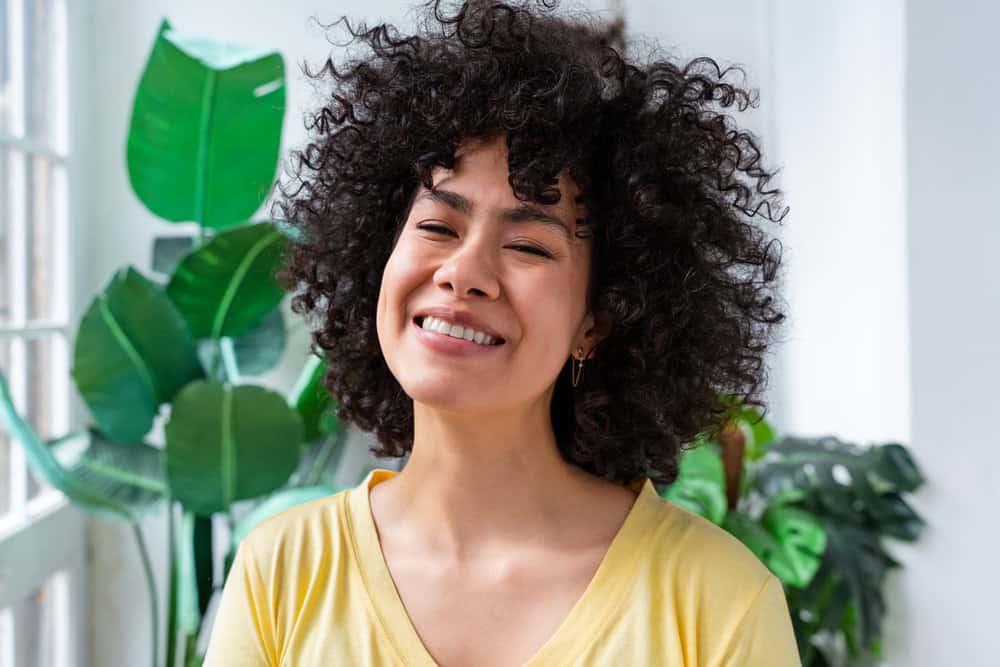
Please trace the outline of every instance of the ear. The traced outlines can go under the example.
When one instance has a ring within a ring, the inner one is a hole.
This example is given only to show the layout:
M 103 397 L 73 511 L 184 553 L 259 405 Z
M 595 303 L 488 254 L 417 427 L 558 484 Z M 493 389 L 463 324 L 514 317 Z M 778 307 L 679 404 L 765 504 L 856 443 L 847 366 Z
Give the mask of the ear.
M 601 312 L 589 311 L 582 324 L 576 336 L 572 350 L 572 355 L 578 359 L 588 359 L 593 358 L 597 345 L 610 333 L 611 327 L 610 320 Z M 584 352 L 582 357 L 576 352 L 582 347 Z

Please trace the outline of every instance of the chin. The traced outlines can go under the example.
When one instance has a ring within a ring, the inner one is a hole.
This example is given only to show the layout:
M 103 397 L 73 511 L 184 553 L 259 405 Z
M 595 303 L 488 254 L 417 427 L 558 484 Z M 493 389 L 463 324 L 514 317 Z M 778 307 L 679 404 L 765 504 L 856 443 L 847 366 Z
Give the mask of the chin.
M 460 411 L 482 409 L 486 408 L 492 404 L 491 398 L 481 392 L 483 384 L 477 381 L 471 380 L 465 382 L 457 381 L 441 382 L 425 379 L 418 381 L 401 383 L 405 392 L 415 403 L 419 403 L 427 407 Z

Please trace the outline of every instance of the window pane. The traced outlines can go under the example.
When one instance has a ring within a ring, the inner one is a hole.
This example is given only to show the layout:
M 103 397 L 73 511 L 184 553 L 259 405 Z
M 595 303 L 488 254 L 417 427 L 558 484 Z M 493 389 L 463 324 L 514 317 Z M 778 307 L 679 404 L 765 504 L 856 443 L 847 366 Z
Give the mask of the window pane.
M 12 85 L 10 71 L 10 58 L 7 52 L 12 46 L 9 33 L 8 22 L 8 0 L 0 0 L 0 133 L 10 133 L 10 106 L 13 102 Z
M 0 150 L 0 325 L 9 322 L 11 318 L 10 309 L 10 269 L 9 252 L 11 217 L 10 203 L 11 195 L 7 164 L 8 160 L 8 152 Z
M 19 277 L 24 270 L 24 251 L 19 249 L 19 238 L 23 240 L 24 221 L 25 159 L 20 151 L 0 148 L 0 324 L 15 321 L 23 317 L 23 296 L 14 295 L 15 285 L 22 284 Z
M 11 503 L 10 441 L 6 435 L 6 430 L 0 427 L 0 517 L 9 512 Z M 9 341 L 0 337 L 0 371 L 10 384 Z
M 65 626 L 68 592 L 66 574 L 56 573 L 31 595 L 11 607 L 13 622 L 13 641 L 14 665 L 21 667 L 48 667 L 55 665 L 66 664 L 68 630 Z
M 63 257 L 64 241 L 59 235 L 66 229 L 65 220 L 67 192 L 65 168 L 51 163 L 45 156 L 31 155 L 28 159 L 26 203 L 28 223 L 26 230 L 28 292 L 27 319 L 63 319 L 65 309 L 58 296 L 64 292 L 62 276 L 57 271 L 66 264 Z
M 27 362 L 26 413 L 27 421 L 43 441 L 66 434 L 68 419 L 68 403 L 69 375 L 66 340 L 60 333 L 27 339 Z M 31 473 L 28 482 L 28 497 L 31 498 L 53 487 Z
M 32 140 L 39 141 L 60 153 L 65 153 L 67 149 L 67 87 L 66 24 L 65 0 L 30 0 L 24 4 L 24 34 L 26 61 L 25 93 L 27 101 L 26 136 Z

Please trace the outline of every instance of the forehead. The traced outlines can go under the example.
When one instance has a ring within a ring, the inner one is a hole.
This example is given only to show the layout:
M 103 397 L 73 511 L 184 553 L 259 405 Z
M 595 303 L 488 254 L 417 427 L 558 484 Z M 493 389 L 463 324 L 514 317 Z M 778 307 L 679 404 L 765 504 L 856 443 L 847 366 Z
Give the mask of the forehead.
M 518 200 L 510 186 L 506 144 L 502 137 L 490 141 L 478 140 L 466 142 L 456 151 L 454 168 L 450 169 L 438 165 L 432 172 L 432 188 L 445 194 L 441 197 L 433 196 L 421 183 L 414 194 L 414 205 L 449 205 L 468 215 L 481 208 L 494 212 L 504 209 L 534 210 L 563 220 L 573 230 L 576 224 L 586 218 L 586 208 L 582 200 L 581 190 L 566 169 L 558 174 L 556 186 L 560 194 L 559 201 L 553 204 L 546 204 L 529 200 Z

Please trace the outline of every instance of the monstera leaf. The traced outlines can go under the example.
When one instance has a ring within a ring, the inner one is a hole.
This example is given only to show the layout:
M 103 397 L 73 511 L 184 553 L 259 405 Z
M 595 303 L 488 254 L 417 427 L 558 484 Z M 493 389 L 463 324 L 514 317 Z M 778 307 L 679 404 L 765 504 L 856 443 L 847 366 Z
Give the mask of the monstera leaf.
M 171 491 L 187 510 L 202 516 L 228 510 L 233 502 L 269 493 L 285 483 L 299 461 L 302 433 L 301 419 L 280 394 L 255 385 L 228 386 L 213 380 L 201 380 L 188 385 L 175 399 L 169 422 L 165 425 L 167 477 Z
M 661 496 L 688 510 L 700 515 L 717 524 L 722 524 L 727 512 L 727 503 L 724 468 L 721 458 L 714 445 L 710 443 L 703 443 L 692 449 L 684 451 L 681 457 L 678 477 L 671 485 L 661 492 Z
M 773 504 L 764 513 L 759 523 L 740 511 L 730 511 L 722 526 L 742 542 L 777 576 L 787 585 L 802 588 L 810 583 L 818 570 L 826 547 L 826 535 L 819 520 L 811 514 L 797 508 Z
M 170 221 L 193 221 L 209 228 L 220 229 L 247 221 L 267 197 L 276 171 L 285 103 L 284 66 L 281 55 L 273 51 L 210 41 L 180 34 L 163 21 L 136 92 L 129 130 L 127 152 L 128 173 L 133 190 L 151 212 Z
M 284 238 L 268 221 L 244 226 L 219 234 L 197 250 L 189 254 L 180 262 L 167 287 L 167 293 L 180 311 L 194 336 L 198 338 L 238 337 L 250 331 L 278 306 L 284 293 L 274 278 L 284 247 Z
M 65 494 L 75 505 L 98 515 L 133 521 L 155 507 L 165 498 L 166 484 L 163 476 L 161 450 L 142 443 L 123 444 L 112 440 L 92 428 L 43 443 L 15 410 L 5 378 L 0 373 L 0 421 L 14 441 L 21 442 L 34 473 Z
M 855 656 L 878 651 L 877 642 L 886 608 L 882 591 L 888 570 L 901 566 L 884 549 L 877 534 L 824 517 L 820 517 L 828 542 L 820 570 L 807 589 L 789 593 L 789 604 L 793 611 L 804 608 L 809 610 L 809 621 L 804 628 L 805 634 L 811 637 L 822 630 L 843 632 L 848 642 L 849 653 Z
M 906 450 L 896 443 L 865 448 L 842 442 L 831 436 L 815 440 L 788 438 L 772 445 L 754 472 L 754 486 L 764 496 L 780 502 L 801 501 L 807 508 L 848 523 L 871 528 L 910 542 L 920 535 L 924 522 L 900 496 L 899 491 L 912 491 L 923 483 L 922 474 Z
M 130 266 L 117 272 L 103 291 L 94 298 L 82 319 L 75 339 L 74 364 L 71 372 L 78 390 L 102 432 L 112 440 L 128 443 L 138 441 L 150 430 L 159 405 L 170 400 L 185 384 L 204 376 L 192 337 L 183 319 L 161 287 L 150 281 Z

